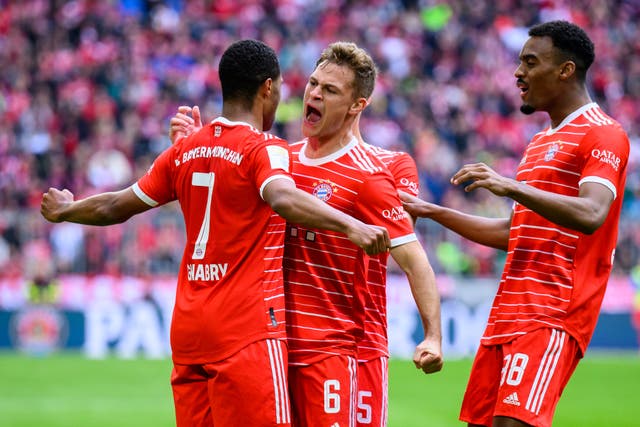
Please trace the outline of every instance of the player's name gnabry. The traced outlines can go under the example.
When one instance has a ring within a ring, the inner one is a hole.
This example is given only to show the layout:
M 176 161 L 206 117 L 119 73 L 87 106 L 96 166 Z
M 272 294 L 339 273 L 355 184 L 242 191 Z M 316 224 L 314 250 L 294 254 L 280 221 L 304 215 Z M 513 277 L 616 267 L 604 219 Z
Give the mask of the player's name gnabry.
M 224 277 L 228 269 L 228 262 L 223 264 L 187 264 L 187 268 L 188 280 L 209 281 L 217 281 Z
M 227 147 L 219 146 L 208 147 L 206 146 L 199 146 L 183 153 L 182 159 L 182 163 L 185 163 L 191 160 L 199 158 L 221 158 L 239 166 L 243 160 L 243 155 Z

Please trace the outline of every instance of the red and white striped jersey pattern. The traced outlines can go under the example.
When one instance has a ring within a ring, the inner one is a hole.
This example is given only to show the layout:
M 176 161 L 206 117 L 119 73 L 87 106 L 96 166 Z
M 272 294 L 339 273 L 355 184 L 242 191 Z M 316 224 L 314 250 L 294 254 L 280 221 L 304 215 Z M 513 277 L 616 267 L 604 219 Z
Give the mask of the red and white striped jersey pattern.
M 309 229 L 293 224 L 288 224 L 284 259 L 288 338 L 290 364 L 301 365 L 312 363 L 335 354 L 356 356 L 356 340 L 362 339 L 364 318 L 364 294 L 368 292 L 367 279 L 369 257 L 342 234 L 319 229 Z M 294 179 L 298 188 L 310 193 L 334 207 L 366 223 L 387 227 L 393 247 L 416 240 L 408 215 L 403 210 L 391 175 L 384 165 L 354 138 L 347 146 L 324 158 L 310 159 L 305 156 L 306 140 L 291 146 Z
M 507 342 L 517 336 L 541 327 L 549 327 L 566 331 L 577 340 L 582 351 L 586 350 L 596 324 L 606 285 L 612 266 L 618 231 L 618 223 L 622 202 L 629 148 L 628 137 L 619 124 L 604 113 L 596 103 L 589 103 L 571 114 L 556 128 L 546 130 L 535 135 L 527 148 L 516 175 L 518 180 L 539 189 L 567 196 L 578 197 L 580 185 L 591 181 L 608 187 L 615 197 L 605 221 L 597 231 L 590 235 L 557 225 L 516 202 L 514 206 L 506 263 L 482 341 L 486 344 Z
M 369 290 L 365 295 L 365 326 L 363 339 L 358 342 L 358 360 L 362 362 L 389 356 L 388 346 L 387 319 L 386 281 L 388 253 L 384 253 L 370 259 L 367 279 Z M 392 151 L 365 143 L 362 145 L 373 154 L 385 165 L 392 175 L 397 189 L 418 196 L 419 192 L 419 180 L 417 168 L 414 160 L 408 153 Z
M 361 144 L 377 157 L 390 171 L 394 179 L 397 189 L 411 194 L 415 196 L 419 196 L 419 178 L 416 164 L 414 160 L 408 153 L 399 151 L 393 151 L 366 143 Z
M 245 123 L 218 118 L 197 133 L 183 139 L 162 153 L 143 177 L 132 187 L 139 197 L 153 207 L 178 199 L 185 219 L 187 237 L 183 260 L 179 270 L 177 292 L 171 330 L 171 339 L 174 362 L 184 364 L 208 363 L 224 359 L 252 342 L 266 338 L 284 339 L 286 334 L 282 266 L 285 223 L 261 197 L 264 187 L 274 179 L 292 179 L 289 173 L 291 166 L 287 142 L 260 131 Z

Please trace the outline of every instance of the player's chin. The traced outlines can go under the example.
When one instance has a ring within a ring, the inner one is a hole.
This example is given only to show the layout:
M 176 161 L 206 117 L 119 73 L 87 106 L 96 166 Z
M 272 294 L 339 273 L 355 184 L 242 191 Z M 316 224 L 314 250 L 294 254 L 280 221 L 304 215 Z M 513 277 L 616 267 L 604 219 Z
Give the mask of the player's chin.
M 302 127 L 302 133 L 304 137 L 312 137 L 317 135 L 318 134 L 319 126 L 316 124 L 318 123 L 310 122 L 307 120 L 303 120 Z
M 528 115 L 533 114 L 536 110 L 536 108 L 530 104 L 526 103 L 524 103 L 520 106 L 520 110 L 523 114 Z

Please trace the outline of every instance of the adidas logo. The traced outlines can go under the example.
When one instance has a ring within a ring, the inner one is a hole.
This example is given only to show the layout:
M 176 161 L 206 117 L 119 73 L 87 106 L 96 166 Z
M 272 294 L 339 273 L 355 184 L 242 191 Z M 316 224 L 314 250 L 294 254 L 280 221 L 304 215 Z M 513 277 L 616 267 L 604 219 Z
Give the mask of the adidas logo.
M 520 406 L 520 403 L 518 397 L 517 392 L 513 392 L 503 400 L 503 403 L 518 406 Z

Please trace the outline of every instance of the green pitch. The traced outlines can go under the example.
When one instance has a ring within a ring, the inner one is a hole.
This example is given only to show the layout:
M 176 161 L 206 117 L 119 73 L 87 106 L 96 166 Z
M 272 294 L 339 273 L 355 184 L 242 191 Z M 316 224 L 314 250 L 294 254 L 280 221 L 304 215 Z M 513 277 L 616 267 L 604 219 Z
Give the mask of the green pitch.
M 32 358 L 11 353 L 0 353 L 0 425 L 4 427 L 113 427 L 168 427 L 174 425 L 172 402 L 169 381 L 171 366 L 169 360 L 88 360 L 78 355 L 66 354 L 43 358 Z M 582 361 L 567 388 L 557 410 L 554 427 L 630 427 L 640 425 L 640 407 L 638 400 L 640 385 L 640 357 L 633 355 L 617 356 L 591 355 Z M 444 370 L 438 374 L 426 376 L 417 371 L 409 361 L 391 360 L 390 365 L 390 394 L 389 427 L 439 427 L 464 426 L 456 419 L 471 360 L 447 361 Z

